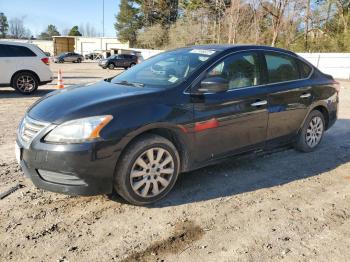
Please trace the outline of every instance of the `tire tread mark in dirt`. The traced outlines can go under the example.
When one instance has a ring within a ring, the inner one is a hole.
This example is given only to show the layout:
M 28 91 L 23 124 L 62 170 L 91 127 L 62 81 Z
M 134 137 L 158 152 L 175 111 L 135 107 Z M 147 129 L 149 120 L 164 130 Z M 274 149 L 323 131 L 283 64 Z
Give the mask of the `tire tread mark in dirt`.
M 175 228 L 174 232 L 171 236 L 164 240 L 158 241 L 152 244 L 142 251 L 133 253 L 124 259 L 121 262 L 143 261 L 153 261 L 157 258 L 161 258 L 170 253 L 175 254 L 180 252 L 184 249 L 187 249 L 190 244 L 200 239 L 204 234 L 204 230 L 200 227 L 196 225 L 191 221 L 186 222 L 178 223 Z

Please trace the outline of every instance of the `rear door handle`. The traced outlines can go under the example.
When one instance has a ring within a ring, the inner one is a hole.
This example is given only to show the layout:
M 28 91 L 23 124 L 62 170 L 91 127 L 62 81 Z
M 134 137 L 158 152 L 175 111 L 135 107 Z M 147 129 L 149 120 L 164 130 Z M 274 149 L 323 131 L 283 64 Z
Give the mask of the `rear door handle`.
M 303 94 L 299 97 L 302 98 L 307 98 L 311 97 L 311 94 L 310 93 L 307 93 Z
M 257 101 L 251 104 L 251 106 L 258 107 L 258 106 L 262 106 L 267 104 L 267 101 L 265 100 L 260 100 L 262 101 Z

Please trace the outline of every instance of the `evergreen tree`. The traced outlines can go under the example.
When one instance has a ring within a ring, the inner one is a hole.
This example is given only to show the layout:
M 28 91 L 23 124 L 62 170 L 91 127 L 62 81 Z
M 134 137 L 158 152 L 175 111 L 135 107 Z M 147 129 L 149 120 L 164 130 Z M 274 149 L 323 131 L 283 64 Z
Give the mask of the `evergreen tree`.
M 79 31 L 79 30 L 78 26 L 73 26 L 68 35 L 71 36 L 82 36 L 82 35 Z
M 0 36 L 1 38 L 5 38 L 8 31 L 9 25 L 7 19 L 7 17 L 3 14 L 5 13 L 0 13 Z
M 125 42 L 129 42 L 130 46 L 135 46 L 137 37 L 137 32 L 141 27 L 141 19 L 140 12 L 139 8 L 135 6 L 135 1 L 125 0 L 121 0 L 120 5 L 120 9 L 119 13 L 116 17 L 115 29 L 117 30 L 117 34 L 120 41 Z
M 51 40 L 53 36 L 60 36 L 60 34 L 57 29 L 55 25 L 49 24 L 46 30 L 47 31 L 42 32 L 39 37 L 40 39 L 45 40 Z

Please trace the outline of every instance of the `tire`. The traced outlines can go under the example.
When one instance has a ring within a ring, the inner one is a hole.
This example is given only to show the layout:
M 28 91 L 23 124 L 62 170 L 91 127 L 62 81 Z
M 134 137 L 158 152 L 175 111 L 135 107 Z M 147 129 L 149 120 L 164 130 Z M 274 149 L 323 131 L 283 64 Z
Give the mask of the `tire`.
M 136 65 L 135 63 L 131 63 L 129 67 L 130 68 Z
M 135 205 L 147 205 L 155 202 L 159 200 L 169 193 L 176 181 L 180 170 L 180 160 L 179 155 L 174 145 L 168 140 L 163 137 L 156 135 L 144 135 L 133 142 L 128 146 L 118 162 L 114 179 L 114 187 L 118 194 L 128 202 Z M 153 165 L 148 161 L 151 153 L 153 157 Z M 130 177 L 133 172 L 136 177 Z M 162 156 L 157 160 L 158 156 Z M 143 165 L 142 167 L 139 163 Z
M 303 126 L 299 133 L 297 140 L 295 144 L 295 148 L 299 151 L 304 152 L 311 152 L 313 151 L 318 147 L 322 140 L 324 134 L 325 128 L 325 122 L 323 114 L 319 111 L 317 110 L 313 110 L 307 117 Z
M 113 70 L 115 67 L 116 66 L 112 63 L 108 65 L 108 68 L 111 70 Z
M 27 95 L 33 94 L 37 89 L 39 84 L 38 78 L 33 73 L 29 72 L 21 72 L 16 74 L 13 78 L 12 83 L 12 87 L 16 89 L 16 91 L 17 91 L 22 94 Z
M 78 58 L 77 61 L 77 63 L 81 63 L 82 62 L 81 58 Z

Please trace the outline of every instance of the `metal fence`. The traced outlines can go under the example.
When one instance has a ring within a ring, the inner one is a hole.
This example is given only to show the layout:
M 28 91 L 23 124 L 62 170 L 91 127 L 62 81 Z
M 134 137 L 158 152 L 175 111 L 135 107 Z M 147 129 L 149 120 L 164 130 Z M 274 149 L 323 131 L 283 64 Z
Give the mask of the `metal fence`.
M 350 53 L 297 53 L 302 57 L 320 69 L 324 73 L 332 75 L 335 79 L 343 79 L 350 80 Z

